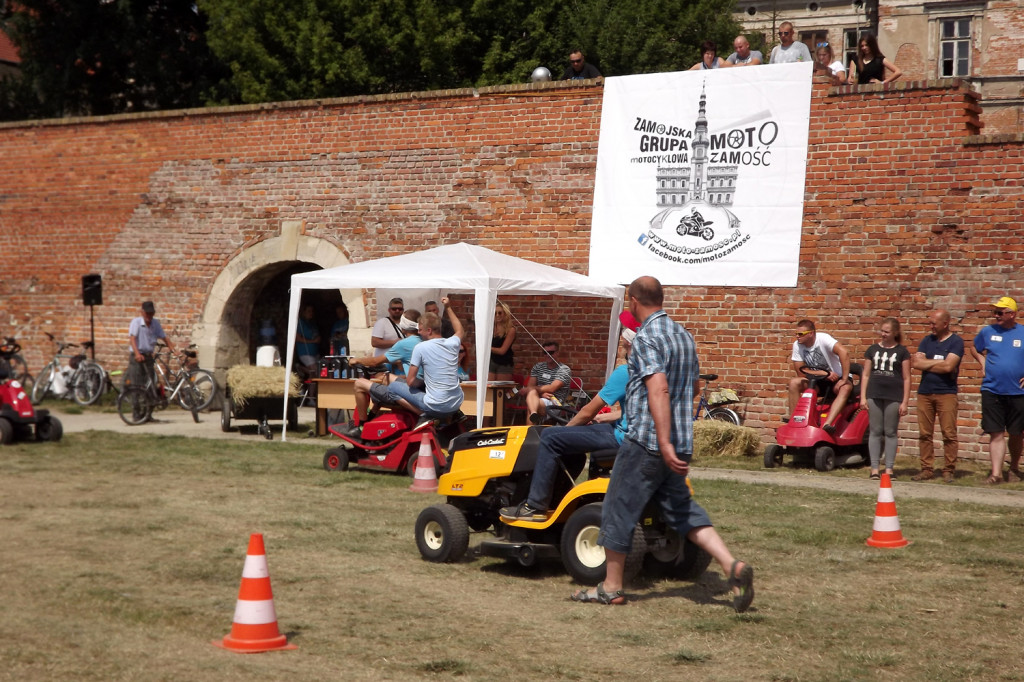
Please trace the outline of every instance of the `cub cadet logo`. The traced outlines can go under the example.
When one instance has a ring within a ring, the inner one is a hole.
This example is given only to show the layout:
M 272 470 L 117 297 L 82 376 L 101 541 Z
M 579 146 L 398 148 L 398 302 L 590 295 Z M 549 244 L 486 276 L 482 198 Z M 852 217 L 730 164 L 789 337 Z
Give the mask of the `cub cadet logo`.
M 477 446 L 480 447 L 494 445 L 503 445 L 506 441 L 502 438 L 492 438 L 494 439 L 482 440 L 477 442 Z
M 494 459 L 503 460 L 505 457 L 505 450 L 495 450 L 491 449 L 489 456 L 490 459 Z

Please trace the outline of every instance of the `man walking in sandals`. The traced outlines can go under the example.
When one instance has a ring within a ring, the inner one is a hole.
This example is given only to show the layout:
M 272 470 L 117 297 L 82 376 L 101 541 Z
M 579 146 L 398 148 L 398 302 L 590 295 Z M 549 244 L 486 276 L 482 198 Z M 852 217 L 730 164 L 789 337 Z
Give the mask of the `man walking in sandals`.
M 692 407 L 699 369 L 693 337 L 662 310 L 663 290 L 659 281 L 652 277 L 640 277 L 629 285 L 629 310 L 641 324 L 628 359 L 629 373 L 625 402 L 629 430 L 619 450 L 603 506 L 601 529 L 598 540 L 606 552 L 606 579 L 592 590 L 579 590 L 571 596 L 574 601 L 618 605 L 627 603 L 623 588 L 625 561 L 631 546 L 633 532 L 648 501 L 654 498 L 660 505 L 666 520 L 677 532 L 708 552 L 721 566 L 733 591 L 733 605 L 737 612 L 744 612 L 754 599 L 753 570 L 749 564 L 735 560 L 713 526 L 705 510 L 693 500 L 687 477 L 693 442 Z

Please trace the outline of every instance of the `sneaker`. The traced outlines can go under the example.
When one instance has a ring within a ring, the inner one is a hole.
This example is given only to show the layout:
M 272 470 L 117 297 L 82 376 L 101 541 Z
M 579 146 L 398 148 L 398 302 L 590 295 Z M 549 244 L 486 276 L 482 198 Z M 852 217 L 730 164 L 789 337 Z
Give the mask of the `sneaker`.
M 1009 469 L 1007 473 L 1007 482 L 1012 483 L 1019 482 L 1024 478 L 1024 474 L 1018 469 Z
M 530 423 L 534 425 L 538 425 L 542 424 L 544 418 L 538 413 L 533 413 L 529 415 L 529 419 Z
M 513 520 L 542 521 L 547 518 L 547 510 L 534 509 L 525 501 L 514 507 L 505 507 L 500 510 L 500 516 L 505 519 Z
M 954 473 L 949 471 L 944 471 L 942 474 L 942 479 L 944 483 L 954 483 Z
M 836 430 L 836 426 L 833 424 L 827 424 L 822 427 L 822 430 L 829 434 L 830 436 L 834 434 Z
M 918 474 L 911 477 L 911 481 L 925 481 L 930 480 L 934 478 L 934 471 L 930 469 L 925 469 Z
M 362 430 L 362 425 L 356 425 L 354 421 L 349 421 L 347 424 L 335 426 L 335 430 L 340 433 L 352 437 L 360 437 Z

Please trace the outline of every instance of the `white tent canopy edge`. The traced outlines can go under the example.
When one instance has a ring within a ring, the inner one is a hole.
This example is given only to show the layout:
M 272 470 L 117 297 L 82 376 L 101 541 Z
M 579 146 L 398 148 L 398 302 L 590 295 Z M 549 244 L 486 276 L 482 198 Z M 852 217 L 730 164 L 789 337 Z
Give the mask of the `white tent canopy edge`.
M 609 318 L 606 363 L 606 372 L 611 370 L 616 352 L 618 319 L 623 307 L 623 286 L 616 284 L 603 284 L 587 276 L 499 253 L 486 248 L 464 243 L 457 243 L 408 254 L 349 264 L 329 269 L 292 275 L 288 322 L 286 367 L 292 367 L 299 309 L 303 290 L 310 289 L 381 288 L 394 289 L 436 288 L 452 294 L 474 293 L 474 317 L 477 322 L 475 338 L 477 373 L 477 396 L 485 396 L 496 300 L 499 293 L 522 295 L 559 295 L 610 299 L 612 304 Z M 485 404 L 483 399 L 477 401 L 477 427 L 482 426 Z M 286 372 L 283 406 L 286 417 L 288 401 L 288 376 Z M 286 429 L 282 430 L 282 440 L 286 440 Z

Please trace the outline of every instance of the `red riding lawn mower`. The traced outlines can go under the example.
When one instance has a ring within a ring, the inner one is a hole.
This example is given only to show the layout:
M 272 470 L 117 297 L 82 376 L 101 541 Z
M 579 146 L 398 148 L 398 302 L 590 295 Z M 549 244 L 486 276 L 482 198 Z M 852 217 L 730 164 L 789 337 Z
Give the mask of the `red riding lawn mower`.
M 353 462 L 362 468 L 396 472 L 407 472 L 410 477 L 415 477 L 419 451 L 425 436 L 430 446 L 438 476 L 447 465 L 446 453 L 441 443 L 447 444 L 451 439 L 467 430 L 465 425 L 466 417 L 460 412 L 453 413 L 442 418 L 426 419 L 406 411 L 396 404 L 375 404 L 369 412 L 368 417 L 359 427 L 351 427 L 343 422 L 327 427 L 330 432 L 347 444 L 331 448 L 324 454 L 323 465 L 326 471 L 346 471 Z
M 63 434 L 62 425 L 58 419 L 50 415 L 48 410 L 35 409 L 23 386 L 18 380 L 10 378 L 10 358 L 20 352 L 20 345 L 9 340 L 0 346 L 0 445 L 6 445 L 18 440 L 26 440 L 32 438 L 44 441 L 59 441 Z
M 834 396 L 831 382 L 824 381 L 825 377 L 808 375 L 809 387 L 804 390 L 788 422 L 782 425 L 776 432 L 776 443 L 767 446 L 764 453 L 764 467 L 771 468 L 782 465 L 784 455 L 791 455 L 795 460 L 812 461 L 818 471 L 831 471 L 837 466 L 863 464 L 869 460 L 867 440 L 869 419 L 866 407 L 861 405 L 859 384 L 853 385 L 850 398 L 833 424 L 835 428 L 831 434 L 821 427 L 829 415 Z M 850 367 L 851 381 L 859 380 L 863 366 L 853 362 Z

